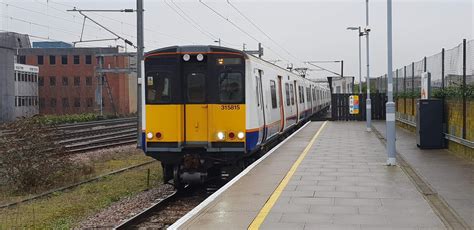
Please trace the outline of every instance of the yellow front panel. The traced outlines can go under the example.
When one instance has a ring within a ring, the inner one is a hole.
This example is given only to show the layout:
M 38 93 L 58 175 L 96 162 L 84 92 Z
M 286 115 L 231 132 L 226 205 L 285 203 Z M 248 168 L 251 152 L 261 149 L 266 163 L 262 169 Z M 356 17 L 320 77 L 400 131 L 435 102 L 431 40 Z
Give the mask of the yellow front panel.
M 186 107 L 186 138 L 185 136 L 186 142 L 208 142 L 208 104 L 187 104 Z
M 233 132 L 236 136 L 238 132 L 246 132 L 246 128 L 245 119 L 246 113 L 245 104 L 209 104 L 209 142 L 218 142 L 217 135 L 216 137 L 217 132 L 226 132 L 226 138 L 225 142 L 243 142 L 245 140 L 240 140 L 236 137 L 233 139 L 228 138 L 228 133 Z
M 183 105 L 146 105 L 146 133 L 151 132 L 155 134 L 152 140 L 147 139 L 147 142 L 183 142 L 183 129 L 182 125 L 183 117 Z M 157 131 L 162 134 L 162 138 L 158 139 L 156 136 Z

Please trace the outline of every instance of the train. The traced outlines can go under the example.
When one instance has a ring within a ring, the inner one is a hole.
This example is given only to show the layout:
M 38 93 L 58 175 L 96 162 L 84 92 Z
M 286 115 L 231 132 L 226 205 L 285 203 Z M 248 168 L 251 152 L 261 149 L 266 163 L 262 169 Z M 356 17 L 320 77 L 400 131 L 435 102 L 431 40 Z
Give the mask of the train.
M 263 59 L 240 50 L 225 47 L 208 45 L 194 45 L 192 46 L 175 46 L 156 49 L 145 54 L 144 102 L 142 144 L 145 153 L 161 162 L 163 170 L 163 180 L 178 187 L 188 184 L 202 183 L 210 179 L 231 174 L 229 168 L 245 168 L 246 160 L 258 154 L 286 136 L 313 116 L 328 109 L 330 102 L 330 95 L 327 84 L 318 83 L 305 78 L 296 73 L 280 67 Z

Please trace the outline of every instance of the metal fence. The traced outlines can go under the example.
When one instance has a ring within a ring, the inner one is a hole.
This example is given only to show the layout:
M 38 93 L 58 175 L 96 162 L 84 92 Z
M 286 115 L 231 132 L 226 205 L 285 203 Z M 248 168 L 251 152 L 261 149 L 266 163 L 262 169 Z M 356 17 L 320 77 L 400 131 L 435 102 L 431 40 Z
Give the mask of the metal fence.
M 474 142 L 474 40 L 468 40 L 464 39 L 462 43 L 455 47 L 447 50 L 442 49 L 441 52 L 399 68 L 393 72 L 393 79 L 394 93 L 397 104 L 397 118 L 410 124 L 414 124 L 416 113 L 415 109 L 416 99 L 420 98 L 421 93 L 421 76 L 423 72 L 428 72 L 431 74 L 430 85 L 431 97 L 444 99 L 445 105 L 445 111 L 446 133 L 451 136 L 460 140 L 464 143 L 469 143 L 470 147 Z M 387 83 L 387 74 L 386 74 L 371 80 L 376 92 L 386 93 Z

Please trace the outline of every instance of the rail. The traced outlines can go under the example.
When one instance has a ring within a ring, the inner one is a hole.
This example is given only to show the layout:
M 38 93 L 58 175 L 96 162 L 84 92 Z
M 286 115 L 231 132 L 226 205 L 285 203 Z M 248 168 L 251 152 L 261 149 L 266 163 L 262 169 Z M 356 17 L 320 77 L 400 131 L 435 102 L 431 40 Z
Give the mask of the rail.
M 473 148 L 474 150 L 474 142 L 464 139 L 458 137 L 448 133 L 444 133 L 444 138 L 450 141 L 452 141 L 467 147 L 469 148 Z M 407 119 L 399 118 L 398 116 L 397 121 L 409 125 L 413 127 L 416 127 L 416 123 L 408 120 Z

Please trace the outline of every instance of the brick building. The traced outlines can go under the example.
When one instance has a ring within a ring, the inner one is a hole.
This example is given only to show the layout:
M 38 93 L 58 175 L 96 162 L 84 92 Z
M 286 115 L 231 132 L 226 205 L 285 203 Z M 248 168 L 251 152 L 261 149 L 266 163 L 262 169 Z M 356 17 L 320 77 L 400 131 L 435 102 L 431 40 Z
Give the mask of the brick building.
M 104 68 L 128 68 L 132 59 L 126 56 L 119 55 L 119 49 L 111 47 L 99 47 L 97 48 L 27 48 L 19 50 L 19 58 L 26 64 L 38 66 L 40 68 L 38 80 L 39 92 L 39 106 L 40 114 L 72 114 L 97 112 L 99 109 L 96 93 L 99 85 L 99 79 L 95 69 L 98 65 L 97 55 L 107 55 L 104 59 Z M 136 97 L 137 93 L 136 78 L 136 74 L 122 73 L 107 73 L 105 77 L 108 83 L 110 91 L 110 96 L 105 84 L 102 93 L 104 114 L 109 113 L 128 114 L 136 112 Z

